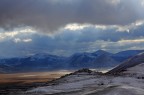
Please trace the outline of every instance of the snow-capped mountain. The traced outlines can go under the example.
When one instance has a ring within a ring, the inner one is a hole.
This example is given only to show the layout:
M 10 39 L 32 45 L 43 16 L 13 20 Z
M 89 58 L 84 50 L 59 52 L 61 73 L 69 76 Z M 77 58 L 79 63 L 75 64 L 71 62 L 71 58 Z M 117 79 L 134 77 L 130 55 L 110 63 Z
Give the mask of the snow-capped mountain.
M 66 57 L 65 59 L 65 57 L 61 57 L 53 55 L 45 54 L 35 54 L 37 55 L 28 56 L 30 57 L 21 58 L 17 58 L 5 59 L 1 59 L 0 64 L 7 65 L 5 66 L 10 66 L 14 68 L 15 68 L 15 69 L 14 73 L 15 71 L 18 72 L 32 71 L 36 71 L 51 70 L 58 69 L 63 67 L 65 65 L 61 63 L 65 62 Z
M 103 50 L 99 50 L 97 51 L 92 53 L 92 55 L 99 56 L 104 55 L 108 55 L 109 56 L 114 54 L 107 52 Z
M 28 57 L 18 58 L 0 59 L 0 65 L 4 65 L 10 67 L 14 68 L 13 72 L 14 71 L 18 72 L 33 71 L 44 71 L 60 69 L 72 69 L 89 68 L 97 68 L 108 67 L 112 67 L 117 65 L 127 59 L 143 51 L 138 50 L 124 51 L 119 53 L 113 54 L 102 50 L 98 50 L 98 51 L 91 53 L 85 53 L 87 52 L 81 53 L 77 53 L 69 57 L 64 57 L 53 55 L 48 54 L 46 53 L 42 53 L 29 56 Z M 2 68 L 4 67 L 0 66 Z M 3 69 L 6 70 L 8 69 Z
M 68 62 L 70 65 L 70 67 L 96 67 L 94 68 L 98 67 L 96 68 L 101 67 L 110 67 L 118 63 L 118 62 L 114 60 L 111 56 L 112 54 L 102 50 L 99 50 L 93 53 L 83 53 L 75 54 L 70 57 Z

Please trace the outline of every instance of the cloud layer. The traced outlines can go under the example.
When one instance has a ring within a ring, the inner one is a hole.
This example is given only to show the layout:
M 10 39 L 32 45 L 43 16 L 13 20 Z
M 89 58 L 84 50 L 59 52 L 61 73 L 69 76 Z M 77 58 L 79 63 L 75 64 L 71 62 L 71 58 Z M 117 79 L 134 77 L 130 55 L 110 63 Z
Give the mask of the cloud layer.
M 130 24 L 136 21 L 144 19 L 144 15 L 143 8 L 144 10 L 143 2 L 144 0 L 0 0 L 0 27 L 7 29 L 24 26 L 30 26 L 36 29 L 39 29 L 44 32 L 48 32 L 55 31 L 60 28 L 63 28 L 65 25 L 73 23 L 85 24 L 102 25 L 125 25 Z
M 22 29 L 21 31 L 17 32 L 16 31 L 6 32 L 1 33 L 0 35 L 3 35 L 3 37 L 4 38 L 0 39 L 0 52 L 1 56 L 6 57 L 25 56 L 38 53 L 48 53 L 58 55 L 68 56 L 74 53 L 81 52 L 93 52 L 99 49 L 103 49 L 108 51 L 111 52 L 116 52 L 124 50 L 135 49 L 144 49 L 144 34 L 143 29 L 144 31 L 144 25 L 143 25 L 141 26 L 140 26 L 136 29 L 132 30 L 129 32 L 121 32 L 115 31 L 117 30 L 113 28 L 107 29 L 105 30 L 93 27 L 86 27 L 82 29 L 78 30 L 65 30 L 54 35 L 50 35 L 40 34 L 36 32 L 32 32 L 31 30 L 27 31 Z

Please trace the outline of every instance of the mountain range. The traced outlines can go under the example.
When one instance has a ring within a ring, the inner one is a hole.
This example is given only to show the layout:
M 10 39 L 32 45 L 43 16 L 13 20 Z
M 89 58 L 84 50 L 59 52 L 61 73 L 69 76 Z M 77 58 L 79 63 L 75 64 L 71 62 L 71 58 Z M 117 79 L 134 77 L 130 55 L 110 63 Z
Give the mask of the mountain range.
M 140 53 L 144 52 L 144 50 L 130 50 L 119 52 L 115 54 L 107 52 L 103 50 L 98 50 L 98 51 L 91 53 L 83 52 L 85 53 L 78 53 L 71 55 L 73 56 L 68 57 L 64 57 L 60 56 L 52 55 L 45 53 L 36 54 L 31 56 L 20 58 L 14 58 L 0 59 L 0 72 L 21 72 L 38 71 L 49 71 L 53 70 L 68 69 L 68 70 L 71 69 L 89 68 L 104 68 L 113 67 L 136 55 Z

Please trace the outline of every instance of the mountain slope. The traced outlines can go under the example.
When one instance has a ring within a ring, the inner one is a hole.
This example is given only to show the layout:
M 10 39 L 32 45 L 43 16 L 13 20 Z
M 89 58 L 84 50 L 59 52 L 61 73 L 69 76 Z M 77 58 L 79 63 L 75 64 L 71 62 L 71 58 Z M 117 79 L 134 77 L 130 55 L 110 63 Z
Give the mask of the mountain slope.
M 23 72 L 27 71 L 25 72 L 32 71 L 44 71 L 59 69 L 64 67 L 63 61 L 64 62 L 65 62 L 65 58 L 64 57 L 54 56 L 56 55 L 42 54 L 37 54 L 35 55 L 23 58 L 17 58 L 5 59 L 1 59 L 0 64 L 3 65 L 9 66 L 14 68 L 13 72 Z M 6 71 L 7 71 L 7 69 L 3 69 Z
M 139 79 L 144 79 L 144 63 L 137 65 L 133 67 L 127 68 L 126 71 L 122 72 L 122 74 L 127 75 L 134 76 L 132 77 L 137 77 Z
M 84 67 L 85 69 L 86 67 L 90 68 L 94 67 L 92 68 L 107 67 L 115 66 L 115 65 L 119 63 L 112 58 L 111 57 L 112 54 L 102 50 L 99 50 L 97 51 L 93 53 L 80 53 L 72 55 L 68 60 L 68 62 L 70 65 L 70 67 L 78 68 L 82 67 L 80 68 Z
M 1 64 L 0 67 L 0 73 L 10 73 L 15 70 L 14 69 L 14 68 L 10 66 L 8 66 Z
M 118 66 L 106 73 L 111 74 L 113 74 L 118 73 L 122 71 L 127 69 L 128 68 L 135 66 L 139 64 L 144 63 L 144 53 L 141 53 L 127 60 Z

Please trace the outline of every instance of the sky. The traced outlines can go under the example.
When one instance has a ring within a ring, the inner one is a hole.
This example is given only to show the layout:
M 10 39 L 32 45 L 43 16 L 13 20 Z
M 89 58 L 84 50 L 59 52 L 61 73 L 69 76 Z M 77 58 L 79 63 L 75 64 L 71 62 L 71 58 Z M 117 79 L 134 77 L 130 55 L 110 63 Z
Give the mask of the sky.
M 144 0 L 0 0 L 0 57 L 14 57 L 27 56 L 32 55 L 38 53 L 46 53 L 63 56 L 69 56 L 75 53 L 82 52 L 92 52 L 96 51 L 100 49 L 108 51 L 113 53 L 125 50 L 143 50 L 144 48 Z

